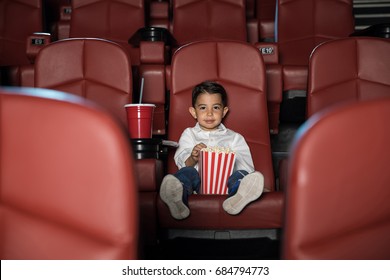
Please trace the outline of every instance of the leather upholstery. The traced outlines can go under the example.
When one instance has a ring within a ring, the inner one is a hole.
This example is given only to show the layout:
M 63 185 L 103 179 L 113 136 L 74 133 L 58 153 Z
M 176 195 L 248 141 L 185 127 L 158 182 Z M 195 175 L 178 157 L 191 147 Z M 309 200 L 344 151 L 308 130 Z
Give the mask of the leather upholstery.
M 42 0 L 2 0 L 0 3 L 0 19 L 1 17 L 0 26 L 0 66 L 8 65 L 25 65 L 30 63 L 26 55 L 26 40 L 28 36 L 35 32 L 43 32 L 42 20 Z
M 0 153 L 1 169 L 1 201 L 0 208 L 2 214 L 0 248 L 0 259 L 135 259 L 138 255 L 138 200 L 132 155 L 126 136 L 110 116 L 95 107 L 85 99 L 55 91 L 43 89 L 11 89 L 7 91 L 2 88 L 0 95 L 0 109 L 2 113 L 0 121 L 1 149 Z
M 246 43 L 234 41 L 205 41 L 185 45 L 176 52 L 172 60 L 170 108 L 168 131 L 168 139 L 178 141 L 181 134 L 185 128 L 195 126 L 195 121 L 187 111 L 191 104 L 192 87 L 205 80 L 214 80 L 220 82 L 226 89 L 228 93 L 229 112 L 224 120 L 225 126 L 242 134 L 246 139 L 251 150 L 256 170 L 262 172 L 265 178 L 265 186 L 273 192 L 275 188 L 274 176 L 272 164 L 267 111 L 265 71 L 262 57 L 256 48 Z M 281 227 L 281 208 L 282 202 L 280 193 L 274 193 L 265 195 L 245 209 L 238 217 L 229 217 L 223 214 L 222 204 L 224 197 L 212 197 L 205 195 L 194 195 L 190 197 L 191 216 L 185 221 L 176 221 L 171 217 L 165 204 L 160 199 L 158 204 L 160 223 L 161 227 L 169 227 L 173 225 L 177 228 L 187 227 L 192 228 L 218 227 L 233 228 L 270 228 Z M 168 159 L 168 173 L 173 173 L 177 171 L 172 155 Z M 209 220 L 214 221 L 218 219 L 218 223 L 206 226 L 205 221 Z M 270 206 L 267 211 L 260 211 L 264 205 Z M 240 219 L 251 221 L 245 224 L 240 223 Z M 271 204 L 267 204 L 268 199 L 272 200 Z
M 52 43 L 40 51 L 35 64 L 35 83 L 36 87 L 55 89 L 81 96 L 93 101 L 99 104 L 120 120 L 123 124 L 127 126 L 127 119 L 126 112 L 123 106 L 128 103 L 132 103 L 132 85 L 131 64 L 127 53 L 118 45 L 110 41 L 99 39 L 67 39 Z
M 309 82 L 307 111 L 308 117 L 322 109 L 337 103 L 345 101 L 360 101 L 385 96 L 390 96 L 390 41 L 386 39 L 377 38 L 352 37 L 324 43 L 315 49 L 311 57 L 309 68 Z
M 260 41 L 267 40 L 274 40 L 275 32 L 275 20 L 276 4 L 276 0 L 255 0 L 256 4 L 256 16 L 258 20 L 259 26 L 259 33 Z
M 283 90 L 307 90 L 307 68 L 312 50 L 319 44 L 326 41 L 349 36 L 354 30 L 354 21 L 352 0 L 277 0 L 277 15 L 277 30 L 276 39 L 279 45 L 280 61 L 282 65 L 286 68 L 283 72 Z M 299 82 L 294 82 L 296 78 Z
M 288 259 L 390 259 L 390 253 L 390 188 L 390 175 L 388 171 L 390 164 L 390 133 L 388 123 L 390 116 L 390 97 L 329 108 L 314 115 L 302 129 L 295 140 L 292 150 L 286 198 L 285 221 L 283 249 L 283 258 Z
M 89 37 L 102 38 L 116 42 L 122 45 L 129 53 L 132 60 L 132 64 L 139 65 L 139 52 L 138 48 L 134 48 L 128 44 L 128 39 L 140 28 L 145 27 L 145 21 L 144 0 L 123 0 L 119 1 L 115 0 L 72 0 L 72 12 L 70 28 L 70 37 L 74 38 L 81 37 Z
M 278 0 L 278 22 L 277 39 L 281 56 L 281 62 L 285 65 L 299 65 L 304 66 L 308 65 L 310 53 L 319 43 L 330 40 L 339 38 L 346 37 L 354 31 L 354 25 L 351 0 Z
M 173 13 L 172 34 L 180 46 L 190 42 L 207 39 L 226 39 L 243 41 L 247 41 L 246 13 L 245 8 L 245 0 L 173 0 Z

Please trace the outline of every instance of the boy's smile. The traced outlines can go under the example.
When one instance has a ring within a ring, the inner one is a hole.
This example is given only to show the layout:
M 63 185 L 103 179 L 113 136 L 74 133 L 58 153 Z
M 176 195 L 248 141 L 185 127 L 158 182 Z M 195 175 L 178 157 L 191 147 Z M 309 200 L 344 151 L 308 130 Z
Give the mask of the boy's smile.
M 215 130 L 219 126 L 222 121 L 223 117 L 225 116 L 228 111 L 228 107 L 224 107 L 222 103 L 221 95 L 216 93 L 203 93 L 198 96 L 196 102 L 195 107 L 190 107 L 189 110 L 191 114 L 198 122 L 201 128 L 208 131 Z

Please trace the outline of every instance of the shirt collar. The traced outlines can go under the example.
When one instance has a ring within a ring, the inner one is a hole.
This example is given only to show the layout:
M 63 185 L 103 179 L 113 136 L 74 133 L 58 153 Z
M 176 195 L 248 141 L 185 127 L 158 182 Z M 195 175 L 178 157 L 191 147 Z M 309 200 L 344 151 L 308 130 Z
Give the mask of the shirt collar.
M 226 128 L 222 123 L 217 127 L 218 128 L 212 131 L 208 131 L 204 130 L 200 127 L 199 122 L 197 122 L 194 128 L 195 131 L 198 132 L 224 132 L 228 130 Z

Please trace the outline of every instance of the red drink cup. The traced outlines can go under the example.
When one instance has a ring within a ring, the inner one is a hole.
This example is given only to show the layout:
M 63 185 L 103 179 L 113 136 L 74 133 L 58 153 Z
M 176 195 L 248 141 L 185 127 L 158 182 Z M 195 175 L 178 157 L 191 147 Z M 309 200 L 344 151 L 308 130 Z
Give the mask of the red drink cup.
M 125 104 L 125 108 L 127 112 L 128 126 L 130 137 L 135 139 L 144 138 L 152 138 L 152 134 L 153 116 L 155 105 L 153 104 Z

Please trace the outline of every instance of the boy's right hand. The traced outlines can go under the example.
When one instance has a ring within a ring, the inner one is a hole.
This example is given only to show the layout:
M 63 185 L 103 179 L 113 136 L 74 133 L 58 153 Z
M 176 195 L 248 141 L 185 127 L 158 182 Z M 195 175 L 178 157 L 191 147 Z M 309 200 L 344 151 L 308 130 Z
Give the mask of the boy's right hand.
M 186 166 L 195 166 L 199 160 L 200 150 L 207 147 L 204 143 L 200 143 L 196 145 L 195 145 L 192 151 L 190 156 L 186 161 Z

